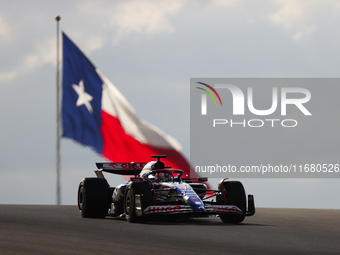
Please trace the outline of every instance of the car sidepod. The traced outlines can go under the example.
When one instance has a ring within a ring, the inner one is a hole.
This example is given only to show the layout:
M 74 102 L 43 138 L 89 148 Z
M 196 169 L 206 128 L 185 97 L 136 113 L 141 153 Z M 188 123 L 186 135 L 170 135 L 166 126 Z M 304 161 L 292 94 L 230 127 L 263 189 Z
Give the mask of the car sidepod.
M 205 211 L 205 209 L 204 204 L 200 198 L 192 188 L 189 184 L 184 183 L 179 185 L 174 186 L 174 187 L 178 192 L 180 194 L 183 196 L 183 200 L 189 205 L 193 208 L 193 210 L 198 212 L 201 211 Z

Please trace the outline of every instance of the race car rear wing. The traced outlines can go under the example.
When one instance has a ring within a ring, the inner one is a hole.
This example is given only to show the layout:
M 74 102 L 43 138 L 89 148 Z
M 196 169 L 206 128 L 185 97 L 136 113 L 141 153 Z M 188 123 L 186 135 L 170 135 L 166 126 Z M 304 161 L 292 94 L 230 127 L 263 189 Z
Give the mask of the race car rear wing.
M 106 172 L 115 174 L 124 175 L 133 175 L 137 176 L 141 171 L 143 168 L 147 163 L 141 162 L 135 163 L 137 162 L 125 162 L 121 163 L 111 162 L 107 162 L 103 163 L 96 163 L 98 170 L 95 171 L 96 175 L 100 178 L 104 178 L 102 172 Z

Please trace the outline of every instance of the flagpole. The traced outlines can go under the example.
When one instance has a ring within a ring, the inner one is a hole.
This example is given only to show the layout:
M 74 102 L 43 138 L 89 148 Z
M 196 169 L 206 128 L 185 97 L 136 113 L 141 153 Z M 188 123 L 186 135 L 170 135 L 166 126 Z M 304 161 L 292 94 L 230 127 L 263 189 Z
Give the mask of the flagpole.
M 56 188 L 57 186 L 56 193 L 56 201 L 57 205 L 61 205 L 61 198 L 60 171 L 60 141 L 61 137 L 60 136 L 60 84 L 59 79 L 60 73 L 59 68 L 60 70 L 59 51 L 59 22 L 61 18 L 59 15 L 54 18 L 57 22 L 57 49 L 56 54 L 57 52 L 56 67 L 56 101 L 57 115 L 56 113 L 57 118 L 57 122 L 56 141 L 56 176 L 57 181 Z

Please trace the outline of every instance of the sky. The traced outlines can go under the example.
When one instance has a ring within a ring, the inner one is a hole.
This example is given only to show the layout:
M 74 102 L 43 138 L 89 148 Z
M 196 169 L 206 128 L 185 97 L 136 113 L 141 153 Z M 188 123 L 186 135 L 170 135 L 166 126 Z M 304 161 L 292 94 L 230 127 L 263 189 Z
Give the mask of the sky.
M 340 73 L 339 49 L 340 41 L 340 3 L 335 0 L 278 0 L 274 1 L 220 0 L 211 1 L 171 0 L 158 1 L 140 0 L 112 1 L 106 0 L 44 1 L 40 0 L 22 1 L 0 1 L 0 144 L 0 204 L 56 204 L 56 24 L 55 15 L 61 15 L 60 27 L 79 47 L 102 73 L 120 90 L 137 112 L 137 116 L 151 123 L 177 139 L 182 144 L 184 156 L 190 157 L 190 78 L 338 78 Z M 254 193 L 256 206 L 265 207 L 340 209 L 339 193 L 340 179 L 249 179 L 242 179 L 247 193 Z M 76 204 L 78 184 L 83 177 L 94 176 L 95 163 L 105 161 L 90 148 L 82 146 L 68 139 L 62 139 L 61 146 L 61 204 Z M 115 186 L 125 180 L 120 177 L 107 175 L 110 185 Z M 216 186 L 218 180 L 213 179 L 211 183 Z

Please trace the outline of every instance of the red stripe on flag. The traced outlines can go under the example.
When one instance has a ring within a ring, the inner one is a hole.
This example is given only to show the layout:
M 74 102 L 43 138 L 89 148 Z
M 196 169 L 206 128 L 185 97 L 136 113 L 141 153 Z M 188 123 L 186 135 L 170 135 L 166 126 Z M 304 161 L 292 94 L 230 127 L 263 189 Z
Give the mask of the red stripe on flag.
M 167 157 L 161 160 L 167 165 L 174 169 L 181 169 L 190 177 L 190 163 L 183 157 L 181 153 L 172 148 L 163 148 L 151 146 L 148 144 L 144 144 L 138 141 L 126 133 L 117 118 L 103 111 L 101 113 L 102 122 L 101 131 L 104 143 L 102 155 L 110 161 L 143 162 L 154 161 L 149 157 L 152 155 L 166 155 Z M 196 174 L 195 176 L 191 176 L 191 178 L 197 178 Z

